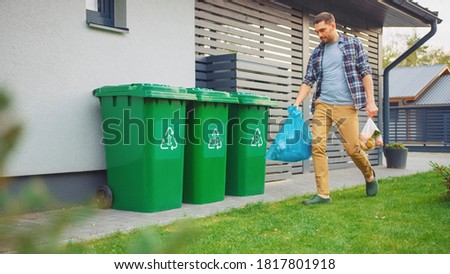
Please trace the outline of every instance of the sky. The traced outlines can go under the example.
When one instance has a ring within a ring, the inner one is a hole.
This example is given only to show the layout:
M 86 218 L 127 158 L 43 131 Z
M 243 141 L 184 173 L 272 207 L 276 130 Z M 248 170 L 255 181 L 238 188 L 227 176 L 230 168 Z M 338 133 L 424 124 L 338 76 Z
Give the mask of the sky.
M 413 0 L 423 7 L 427 8 L 432 11 L 439 11 L 438 17 L 444 21 L 437 25 L 437 33 L 429 40 L 424 44 L 431 47 L 436 48 L 443 48 L 445 52 L 450 53 L 450 0 Z M 383 42 L 384 44 L 392 42 L 393 38 L 396 34 L 412 34 L 414 29 L 415 28 L 384 28 L 383 33 Z M 427 33 L 430 31 L 430 28 L 416 28 L 419 37 L 423 37 Z

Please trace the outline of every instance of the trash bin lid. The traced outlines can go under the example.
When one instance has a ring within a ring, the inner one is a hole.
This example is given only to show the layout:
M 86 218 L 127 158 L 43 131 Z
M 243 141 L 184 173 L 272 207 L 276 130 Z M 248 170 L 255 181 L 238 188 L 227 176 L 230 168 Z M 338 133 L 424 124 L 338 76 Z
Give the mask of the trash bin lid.
M 154 98 L 173 99 L 192 100 L 196 100 L 195 95 L 188 93 L 185 88 L 177 87 L 173 87 L 166 85 L 155 84 L 141 83 L 136 83 L 132 84 L 129 84 L 113 86 L 104 86 L 93 91 L 93 95 L 97 97 L 116 96 L 126 96 L 145 97 Z
M 208 102 L 230 103 L 238 103 L 238 99 L 233 97 L 231 97 L 229 92 L 219 91 L 203 88 L 189 88 L 188 87 L 187 92 L 196 96 L 197 100 L 197 101 Z
M 238 98 L 240 104 L 257 105 L 259 105 L 273 107 L 277 105 L 275 101 L 271 101 L 270 97 L 263 95 L 257 95 L 253 93 L 241 92 L 229 92 L 232 97 Z

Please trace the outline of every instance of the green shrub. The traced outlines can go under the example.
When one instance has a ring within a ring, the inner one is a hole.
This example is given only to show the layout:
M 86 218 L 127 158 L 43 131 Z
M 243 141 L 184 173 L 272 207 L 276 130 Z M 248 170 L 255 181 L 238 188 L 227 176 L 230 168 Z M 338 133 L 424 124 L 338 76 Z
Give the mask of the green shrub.
M 430 165 L 433 169 L 434 170 L 440 174 L 443 178 L 444 183 L 447 189 L 446 196 L 446 200 L 450 201 L 450 165 L 448 166 L 440 165 L 437 163 L 430 161 Z
M 401 143 L 393 143 L 391 144 L 386 144 L 386 147 L 384 148 L 394 150 L 396 149 L 400 149 L 405 150 L 408 149 Z

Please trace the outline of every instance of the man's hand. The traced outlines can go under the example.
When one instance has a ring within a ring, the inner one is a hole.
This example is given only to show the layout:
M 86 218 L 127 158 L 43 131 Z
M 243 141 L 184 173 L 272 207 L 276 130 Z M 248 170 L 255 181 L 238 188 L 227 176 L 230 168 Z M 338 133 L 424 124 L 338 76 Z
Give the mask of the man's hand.
M 376 102 L 368 102 L 366 105 L 366 112 L 369 118 L 374 117 L 378 112 L 378 108 L 375 103 Z

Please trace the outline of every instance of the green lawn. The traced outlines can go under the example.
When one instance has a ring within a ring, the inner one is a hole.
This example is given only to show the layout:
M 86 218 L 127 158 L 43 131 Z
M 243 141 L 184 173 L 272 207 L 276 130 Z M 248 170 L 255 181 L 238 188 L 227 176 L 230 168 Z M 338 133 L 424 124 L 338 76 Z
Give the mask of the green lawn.
M 342 253 L 359 254 L 380 253 L 384 254 L 411 253 L 450 253 L 450 203 L 443 200 L 443 194 L 446 190 L 441 178 L 436 172 L 428 172 L 405 177 L 399 177 L 380 180 L 380 191 L 377 197 L 366 198 L 364 186 L 332 192 L 333 204 L 308 207 L 302 206 L 301 201 L 307 197 L 297 197 L 279 202 L 250 204 L 244 207 L 204 218 L 179 221 L 169 225 L 139 230 L 126 234 L 120 233 L 104 238 L 82 243 L 68 244 L 68 253 L 231 253 L 250 253 L 254 254 L 275 253 L 330 253 L 335 254 Z

